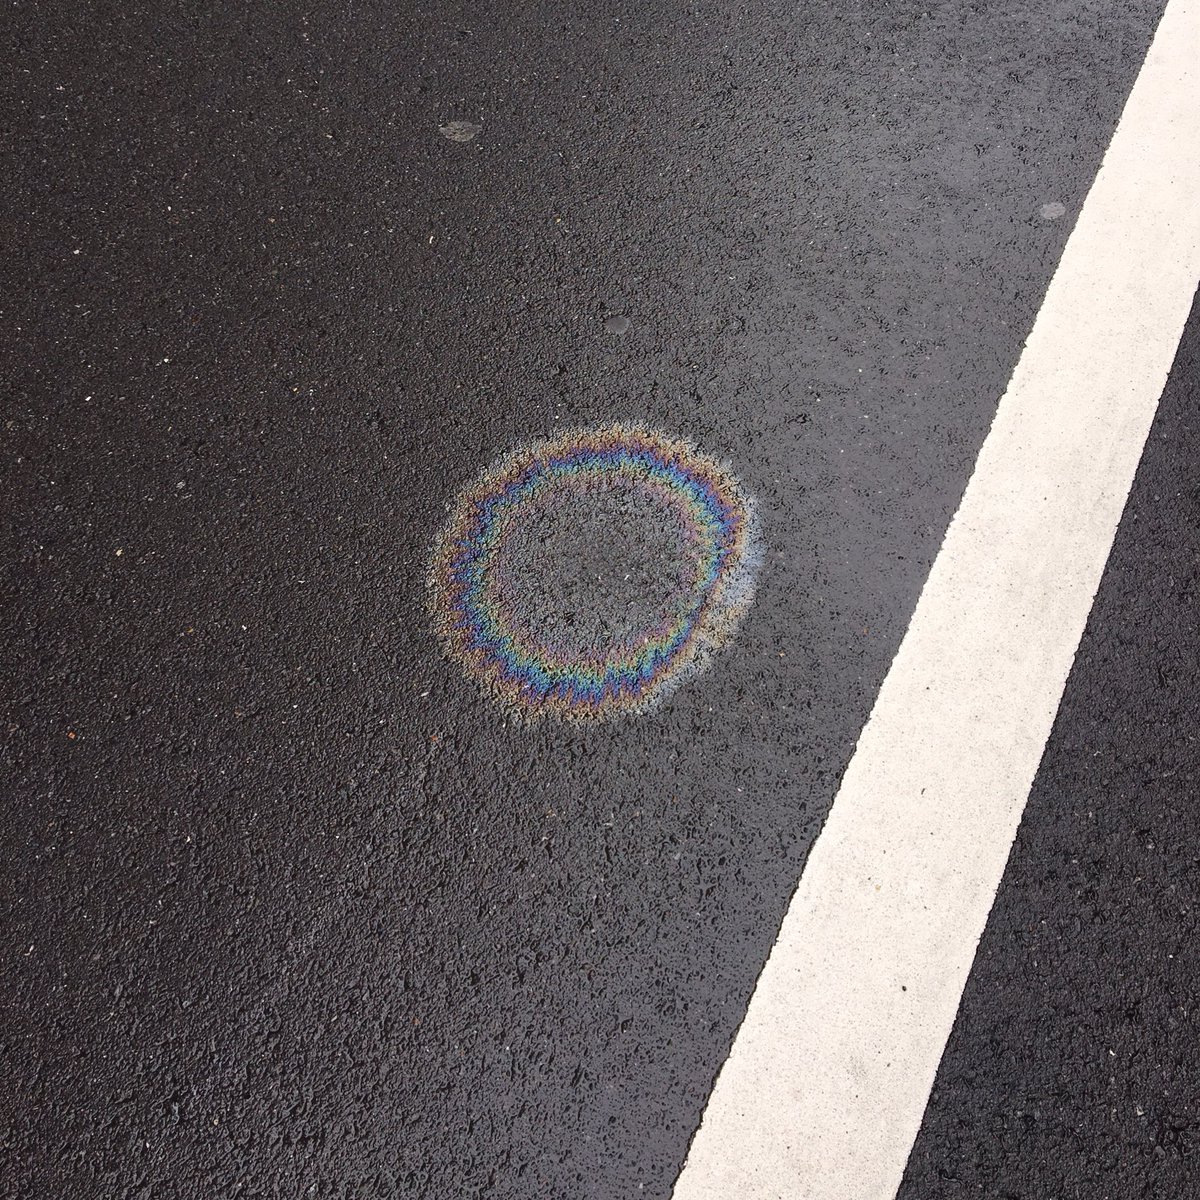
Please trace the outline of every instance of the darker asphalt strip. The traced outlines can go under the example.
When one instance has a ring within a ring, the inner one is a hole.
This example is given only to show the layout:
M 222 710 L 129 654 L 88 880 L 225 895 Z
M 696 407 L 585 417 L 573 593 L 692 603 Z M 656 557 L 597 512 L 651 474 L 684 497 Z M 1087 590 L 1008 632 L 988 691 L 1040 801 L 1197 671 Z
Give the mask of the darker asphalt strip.
M 899 1200 L 939 1200 L 981 1195 L 1003 1200 L 1106 1200 L 1195 1195 L 1200 1169 L 1200 927 L 1200 642 L 1196 621 L 1200 606 L 1200 304 L 1186 328 L 964 998 L 908 1168 Z
M 5 760 L 2 904 L 14 960 L 4 975 L 4 1198 L 390 1196 L 571 1200 L 666 1197 L 781 919 L 1141 61 L 1159 10 L 1108 0 L 1066 13 L 1061 6 L 755 3 L 707 8 L 604 2 L 580 16 L 537 3 L 502 21 L 454 4 L 123 6 L 118 16 L 65 3 L 13 11 L 17 71 L 1 82 L 13 167 L 5 186 L 22 255 L 5 268 L 8 479 Z M 423 609 L 426 556 L 450 495 L 495 456 L 529 437 L 615 418 L 643 419 L 726 459 L 758 500 L 768 552 L 755 608 L 713 669 L 647 719 L 588 731 L 512 728 L 440 656 Z M 453 120 L 481 127 L 469 142 L 437 132 Z

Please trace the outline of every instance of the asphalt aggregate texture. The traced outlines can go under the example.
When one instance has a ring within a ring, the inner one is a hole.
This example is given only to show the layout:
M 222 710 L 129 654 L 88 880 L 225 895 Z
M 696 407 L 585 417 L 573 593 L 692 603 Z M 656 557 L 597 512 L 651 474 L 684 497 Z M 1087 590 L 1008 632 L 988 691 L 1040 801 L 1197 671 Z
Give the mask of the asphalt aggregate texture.
M 1156 418 L 993 912 L 981 946 L 898 1200 L 937 1200 L 971 1196 L 1057 1200 L 1153 1200 L 1200 1194 L 1200 944 L 1197 911 L 1200 889 L 1200 645 L 1197 638 L 1200 568 L 1200 305 L 1194 308 Z
M 850 6 L 593 4 L 585 15 L 538 3 L 499 13 L 448 4 L 22 4 L 7 13 L 15 69 L 3 79 L 10 258 L 3 270 L 5 502 L 3 912 L 9 958 L 0 991 L 5 1077 L 0 1196 L 17 1197 L 666 1197 L 795 885 L 1145 52 L 1162 5 L 1036 3 Z M 726 462 L 757 501 L 765 549 L 756 602 L 731 645 L 656 712 L 600 726 L 520 725 L 487 701 L 440 652 L 424 599 L 430 546 L 458 489 L 498 456 L 536 437 L 617 420 L 646 422 Z

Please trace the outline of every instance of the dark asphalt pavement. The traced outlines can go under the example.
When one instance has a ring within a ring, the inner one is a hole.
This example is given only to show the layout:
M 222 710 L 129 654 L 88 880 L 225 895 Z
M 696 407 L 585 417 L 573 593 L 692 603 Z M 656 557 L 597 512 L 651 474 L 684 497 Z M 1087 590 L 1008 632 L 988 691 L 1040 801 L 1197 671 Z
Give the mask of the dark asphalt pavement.
M 1154 1200 L 1200 1193 L 1200 1009 L 1197 903 L 1200 890 L 1200 644 L 1197 627 L 1200 582 L 1200 309 L 1196 306 L 1181 343 L 1005 876 L 909 1166 L 900 1200 L 951 1200 L 961 1196 L 1044 1197 L 1056 1200 Z
M 596 4 L 584 15 L 541 4 L 500 12 L 450 5 L 19 5 L 7 17 L 17 70 L 4 79 L 8 263 L 4 270 L 5 729 L 0 891 L 9 956 L 0 995 L 5 1076 L 0 1194 L 7 1198 L 491 1196 L 530 1200 L 668 1196 L 718 1069 L 1145 52 L 1161 3 L 792 6 L 740 5 Z M 727 462 L 757 500 L 766 549 L 755 606 L 711 668 L 650 715 L 597 726 L 515 725 L 444 660 L 424 608 L 429 547 L 456 491 L 497 456 L 534 437 L 615 420 L 644 420 Z M 1065 1198 L 1129 1136 L 1158 1139 L 1120 1178 L 1138 1188 L 1162 1162 L 1182 1181 L 1191 1137 L 1172 1099 L 1114 1123 L 1100 1110 L 1047 1143 L 1038 1075 L 1051 1061 L 1025 1044 L 994 1076 L 967 1062 L 1015 1036 L 1010 1006 L 1074 1063 L 1067 1008 L 1031 1009 L 1028 923 L 1080 921 L 1097 950 L 1047 970 L 1074 988 L 1103 962 L 1186 939 L 1190 900 L 1130 892 L 1103 935 L 1092 927 L 1104 841 L 1123 829 L 1185 833 L 1187 663 L 1157 656 L 1148 608 L 1128 651 L 1114 641 L 1137 585 L 1114 585 L 1111 569 L 1023 834 L 909 1177 L 906 1196 L 1037 1194 L 1034 1156 L 1055 1154 Z M 1123 761 L 1082 778 L 1081 737 L 1107 755 L 1144 725 L 1176 739 L 1154 793 L 1133 792 L 1142 768 Z M 1187 490 L 1184 410 L 1138 478 L 1147 523 L 1166 484 Z M 1135 575 L 1172 569 L 1182 525 L 1128 526 L 1117 553 Z M 1196 1031 L 1156 990 L 1129 1019 L 1146 1049 Z M 1128 1050 L 1101 1032 L 1142 990 L 1099 989 L 1092 1072 Z M 1147 852 L 1143 877 L 1195 887 L 1194 857 Z M 1184 637 L 1190 593 L 1175 573 L 1159 637 Z M 1193 964 L 1130 966 L 1141 981 L 1197 979 Z M 1083 1077 L 1058 1093 L 1064 1110 L 1102 1086 Z M 1079 777 L 1069 822 L 1054 798 Z

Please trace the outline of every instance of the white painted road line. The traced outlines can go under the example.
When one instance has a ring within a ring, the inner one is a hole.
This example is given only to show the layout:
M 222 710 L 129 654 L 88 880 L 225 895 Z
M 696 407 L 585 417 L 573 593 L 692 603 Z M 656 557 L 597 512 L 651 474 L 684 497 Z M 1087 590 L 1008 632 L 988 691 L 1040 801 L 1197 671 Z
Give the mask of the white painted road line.
M 888 1200 L 895 1196 L 1122 511 L 1200 274 L 1200 0 L 1170 0 L 1102 166 L 1080 215 L 910 624 L 812 853 L 674 1191 L 675 1200 Z

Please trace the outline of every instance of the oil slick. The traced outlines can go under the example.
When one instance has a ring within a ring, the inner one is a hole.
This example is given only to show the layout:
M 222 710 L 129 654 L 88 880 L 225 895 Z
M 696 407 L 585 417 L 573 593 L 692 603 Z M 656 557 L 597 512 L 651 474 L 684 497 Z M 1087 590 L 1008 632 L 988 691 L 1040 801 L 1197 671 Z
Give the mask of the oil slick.
M 429 576 L 431 617 L 448 655 L 512 716 L 591 722 L 647 712 L 704 668 L 735 633 L 754 596 L 754 580 L 762 555 L 754 506 L 729 469 L 686 442 L 639 425 L 578 430 L 519 447 L 490 466 L 453 500 L 448 521 L 436 539 Z

